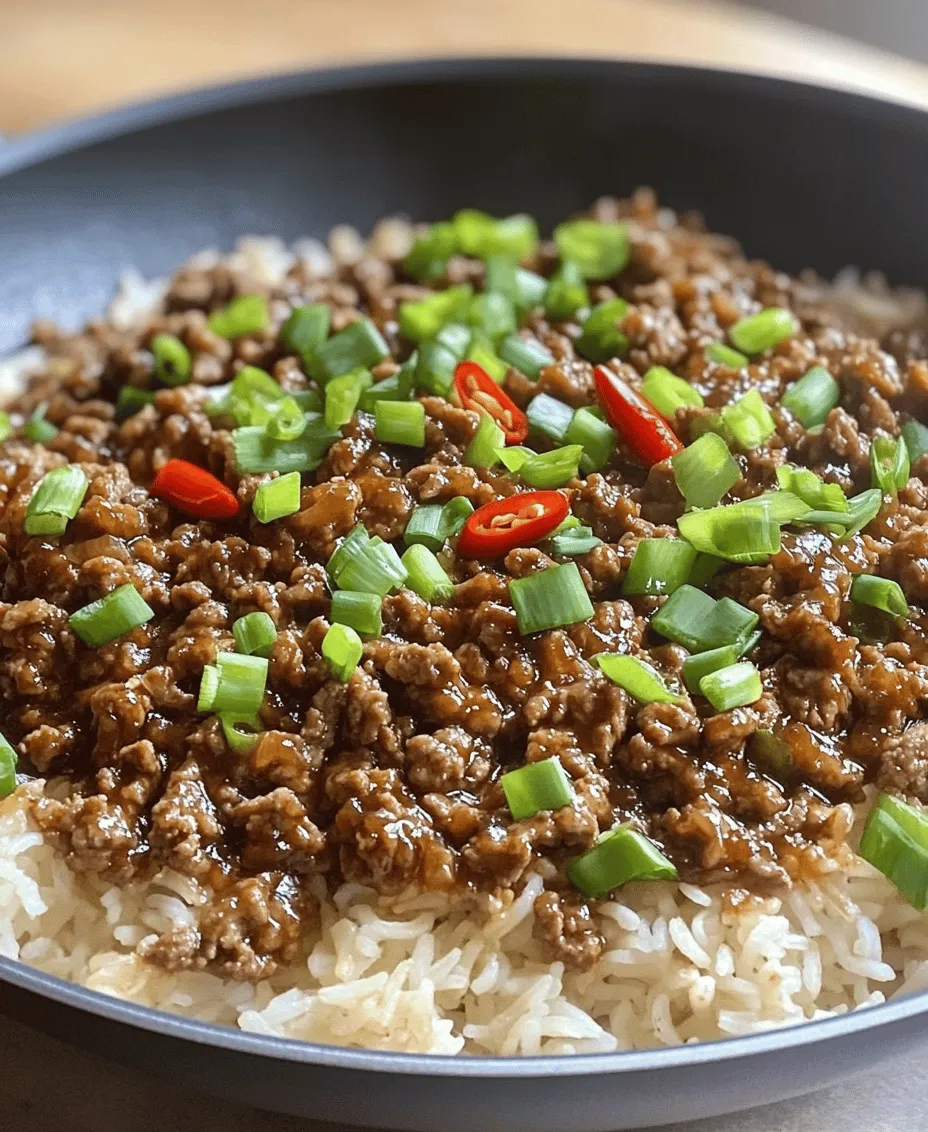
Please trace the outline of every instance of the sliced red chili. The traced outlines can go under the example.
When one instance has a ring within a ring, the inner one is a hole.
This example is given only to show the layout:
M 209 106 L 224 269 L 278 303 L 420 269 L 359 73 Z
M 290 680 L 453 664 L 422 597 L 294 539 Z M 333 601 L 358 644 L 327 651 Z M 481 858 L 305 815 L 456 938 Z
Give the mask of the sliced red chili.
M 614 427 L 631 450 L 641 461 L 649 466 L 658 463 L 682 450 L 683 445 L 658 410 L 620 378 L 605 366 L 597 366 L 594 371 L 597 394 L 610 424 Z
M 238 514 L 239 504 L 235 494 L 223 483 L 203 468 L 181 459 L 171 459 L 157 472 L 150 493 L 166 500 L 185 513 L 197 518 L 214 519 L 231 518 Z
M 503 555 L 516 548 L 530 545 L 546 537 L 561 524 L 568 515 L 569 505 L 567 497 L 559 491 L 535 491 L 515 494 L 489 503 L 475 510 L 467 519 L 458 540 L 458 551 L 465 557 L 493 557 Z
M 463 407 L 490 415 L 504 431 L 506 444 L 519 444 L 527 437 L 529 429 L 527 417 L 480 365 L 472 361 L 463 361 L 456 368 L 454 382 L 455 389 Z

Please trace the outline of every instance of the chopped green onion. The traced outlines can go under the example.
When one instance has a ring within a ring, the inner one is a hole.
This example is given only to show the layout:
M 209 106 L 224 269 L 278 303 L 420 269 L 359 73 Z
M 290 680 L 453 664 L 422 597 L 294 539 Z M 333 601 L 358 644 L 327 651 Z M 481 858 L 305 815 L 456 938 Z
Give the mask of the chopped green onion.
M 471 301 L 468 316 L 468 322 L 486 335 L 493 343 L 498 343 L 502 338 L 516 331 L 517 321 L 514 304 L 507 296 L 497 292 L 489 292 L 476 295 Z
M 548 489 L 560 487 L 578 475 L 580 461 L 583 454 L 583 448 L 578 444 L 562 446 L 539 455 L 525 448 L 520 451 L 532 453 L 526 459 L 520 461 L 516 472 L 526 484 L 537 489 Z M 497 455 L 501 457 L 512 450 L 506 448 L 498 450 Z
M 755 702 L 761 697 L 763 690 L 760 674 L 754 665 L 749 662 L 742 661 L 709 673 L 701 679 L 699 686 L 701 692 L 717 712 L 726 712 Z
M 331 622 L 348 626 L 360 634 L 371 636 L 379 636 L 382 631 L 382 619 L 381 615 L 382 597 L 377 594 L 343 590 L 338 590 L 332 595 L 330 617 Z
M 928 427 L 915 420 L 909 420 L 901 426 L 900 433 L 909 454 L 911 466 L 914 466 L 928 451 Z
M 882 492 L 878 489 L 869 489 L 847 500 L 847 511 L 823 510 L 810 510 L 805 514 L 797 517 L 795 521 L 807 524 L 820 524 L 840 529 L 842 539 L 846 539 L 864 528 L 878 513 L 882 504 Z
M 219 669 L 214 665 L 206 665 L 203 670 L 200 684 L 196 711 L 201 713 L 211 711 L 213 707 L 219 683 Z
M 777 481 L 781 488 L 796 495 L 813 509 L 832 511 L 849 511 L 847 498 L 839 485 L 827 483 L 809 469 L 786 465 L 781 465 L 776 468 Z
M 328 338 L 330 326 L 330 312 L 328 306 L 322 302 L 294 308 L 281 329 L 280 336 L 282 346 L 288 351 L 302 356 L 316 351 Z
M 724 597 L 716 602 L 713 610 L 702 629 L 703 649 L 710 649 L 730 644 L 743 651 L 759 621 L 758 614 L 730 598 Z
M 704 407 L 703 396 L 688 382 L 678 377 L 664 366 L 653 366 L 645 374 L 641 390 L 642 395 L 667 418 L 672 420 L 678 408 L 690 406 Z
M 299 472 L 295 471 L 286 474 L 274 480 L 260 484 L 256 491 L 253 502 L 253 511 L 258 521 L 264 524 L 295 513 L 300 509 L 301 495 L 301 478 Z
M 530 428 L 558 444 L 563 442 L 574 415 L 573 408 L 545 393 L 536 395 L 529 403 L 526 412 Z
M 580 335 L 575 344 L 576 351 L 582 356 L 595 363 L 605 362 L 626 352 L 628 345 L 627 337 L 618 329 L 617 324 L 624 318 L 628 308 L 627 302 L 619 297 L 603 301 L 594 307 L 582 325 Z
M 579 524 L 565 531 L 555 531 L 549 538 L 552 553 L 559 556 L 574 557 L 584 555 L 602 544 L 602 540 L 595 535 L 590 527 Z
M 322 642 L 322 654 L 328 663 L 333 676 L 342 683 L 347 683 L 361 659 L 363 652 L 363 642 L 353 628 L 337 623 L 330 626 Z
M 436 341 L 427 341 L 420 346 L 415 369 L 415 382 L 417 386 L 437 396 L 447 396 L 450 392 L 459 359 L 453 350 Z
M 450 538 L 459 534 L 467 518 L 474 510 L 473 504 L 466 498 L 462 496 L 455 496 L 444 505 L 442 516 L 442 523 L 446 538 Z
M 740 637 L 735 646 L 739 657 L 749 655 L 760 642 L 763 636 L 762 630 L 756 630 L 748 635 Z
M 335 550 L 330 557 L 326 567 L 329 578 L 336 582 L 342 569 L 371 542 L 371 537 L 362 523 L 357 523 Z
M 698 555 L 690 544 L 681 539 L 660 538 L 656 539 L 644 539 L 638 542 L 622 586 L 622 593 L 627 596 L 638 595 L 649 595 L 656 596 L 672 594 L 687 582 Z
M 362 318 L 331 337 L 304 358 L 310 375 L 323 383 L 331 379 L 358 369 L 371 369 L 390 356 L 389 349 L 380 332 L 371 320 Z
M 749 364 L 749 357 L 723 343 L 713 343 L 705 346 L 704 355 L 708 361 L 734 369 L 739 369 Z
M 292 440 L 297 438 L 305 431 L 308 418 L 294 397 L 287 395 L 270 408 L 271 414 L 264 426 L 266 432 L 273 440 Z
M 233 712 L 224 712 L 219 715 L 225 739 L 230 749 L 237 754 L 244 754 L 253 749 L 263 733 L 260 720 L 256 714 L 243 715 Z
M 707 584 L 725 564 L 724 560 L 711 554 L 703 553 L 698 553 L 694 564 L 687 579 L 690 585 L 699 588 Z
M 709 433 L 718 435 L 729 445 L 734 444 L 734 437 L 722 418 L 722 413 L 713 411 L 692 417 L 689 423 L 691 437 L 695 439 Z
M 382 597 L 388 592 L 404 584 L 407 579 L 407 570 L 394 548 L 388 543 L 371 540 L 343 565 L 336 576 L 338 588 L 376 594 Z
M 444 272 L 447 262 L 458 250 L 458 238 L 453 224 L 449 221 L 442 221 L 434 224 L 421 236 L 417 238 L 405 260 L 405 269 L 411 275 L 417 278 L 435 278 Z
M 0 410 L 0 442 L 5 441 L 12 433 L 12 422 L 8 413 L 4 411 Z M 119 419 L 118 413 L 119 411 L 119 400 L 117 400 L 117 419 Z M 120 391 L 121 394 L 128 387 L 124 387 Z
M 464 463 L 470 467 L 479 468 L 490 468 L 498 462 L 497 450 L 505 446 L 505 435 L 503 431 L 489 414 L 481 415 L 477 429 L 464 454 Z
M 485 290 L 489 293 L 498 293 L 504 295 L 514 303 L 517 296 L 517 266 L 512 257 L 500 254 L 496 254 L 489 257 L 486 262 L 485 279 Z
M 461 323 L 453 322 L 444 326 L 435 337 L 434 341 L 444 346 L 454 354 L 459 360 L 464 357 L 471 343 L 473 332 L 470 327 Z
M 251 716 L 258 712 L 263 702 L 269 665 L 267 658 L 243 653 L 219 652 L 216 658 L 216 667 L 218 671 L 218 682 L 210 709 L 217 713 L 230 712 L 243 716 Z
M 593 280 L 604 280 L 612 278 L 625 267 L 629 256 L 629 244 L 626 224 L 617 221 L 602 222 L 582 217 L 561 223 L 554 229 L 554 240 L 561 260 L 575 262 L 585 278 Z
M 514 332 L 505 337 L 500 344 L 498 352 L 501 359 L 533 381 L 538 380 L 542 369 L 554 363 L 554 356 L 536 339 L 527 339 Z
M 704 650 L 704 631 L 714 612 L 716 602 L 711 596 L 685 583 L 676 589 L 652 618 L 650 624 L 653 630 L 693 652 Z
M 121 637 L 152 619 L 156 615 L 131 583 L 126 583 L 107 595 L 76 611 L 69 619 L 69 625 L 83 642 L 90 647 L 99 647 Z
M 17 783 L 16 779 L 17 753 L 4 736 L 0 733 L 0 799 L 7 797 L 16 789 Z
M 533 449 L 524 446 L 512 445 L 497 449 L 496 456 L 506 467 L 511 472 L 518 473 L 522 466 L 536 454 Z
M 175 336 L 167 334 L 158 334 L 151 340 L 151 350 L 154 357 L 154 374 L 164 384 L 170 386 L 180 386 L 190 381 L 192 364 L 190 352 L 182 341 Z
M 443 515 L 444 509 L 440 503 L 417 506 L 411 515 L 404 532 L 404 541 L 407 546 L 422 545 L 433 551 L 438 551 L 444 544 L 446 537 Z
M 82 469 L 74 464 L 52 469 L 40 480 L 31 497 L 24 520 L 24 530 L 27 535 L 60 535 L 64 533 L 68 521 L 75 517 L 83 502 L 88 486 L 88 480 Z
M 46 420 L 47 405 L 43 403 L 36 407 L 24 425 L 22 431 L 24 436 L 29 440 L 38 444 L 46 444 L 56 437 L 59 430 L 54 424 Z
M 571 804 L 574 797 L 573 785 L 557 756 L 527 764 L 502 776 L 500 782 L 513 819 L 517 821 L 524 820 L 543 812 L 550 812 Z
M 734 665 L 738 659 L 738 650 L 732 645 L 726 645 L 690 655 L 684 662 L 683 669 L 683 677 L 687 688 L 694 694 L 699 692 L 701 679 L 713 672 Z
M 680 517 L 677 524 L 681 536 L 700 552 L 740 564 L 756 564 L 765 562 L 780 550 L 780 522 L 767 515 L 759 508 L 755 510 L 746 509 L 743 504 L 735 504 L 702 511 L 692 511 Z
M 414 544 L 405 551 L 401 560 L 408 574 L 407 583 L 412 590 L 429 603 L 439 603 L 453 596 L 455 588 L 453 583 L 431 550 L 420 544 Z
M 748 355 L 760 353 L 797 334 L 800 328 L 794 316 L 789 310 L 779 307 L 769 307 L 754 315 L 742 318 L 729 329 L 729 338 L 737 349 Z
M 558 321 L 571 319 L 579 311 L 589 306 L 589 295 L 583 275 L 579 267 L 573 262 L 567 261 L 549 278 L 544 297 L 544 310 L 550 318 Z
M 817 428 L 823 425 L 832 409 L 839 405 L 841 392 L 839 384 L 824 367 L 813 367 L 797 382 L 788 389 L 782 399 L 782 405 L 807 429 Z
M 640 703 L 677 703 L 681 699 L 667 687 L 659 672 L 651 665 L 633 656 L 601 653 L 593 657 L 593 661 L 611 681 L 621 687 Z
M 903 591 L 897 582 L 869 575 L 856 575 L 852 583 L 849 596 L 852 601 L 882 610 L 896 617 L 906 618 L 909 614 L 909 608 Z
M 408 301 L 401 304 L 398 313 L 398 323 L 401 334 L 409 340 L 420 343 L 434 338 L 447 323 L 466 323 L 474 290 L 470 284 L 462 284 L 439 291 L 431 292 L 420 300 Z
M 860 844 L 860 855 L 888 878 L 914 908 L 922 912 L 928 904 L 928 815 L 922 809 L 883 792 L 878 798 L 866 821 Z
M 569 563 L 550 567 L 543 571 L 513 580 L 509 583 L 510 598 L 515 609 L 520 633 L 524 635 L 586 621 L 593 615 L 593 608 L 576 564 Z
M 790 746 L 769 729 L 759 729 L 749 740 L 749 753 L 756 764 L 765 772 L 782 783 L 788 780 L 792 765 L 792 752 Z
M 804 519 L 811 511 L 809 505 L 792 492 L 775 490 L 727 506 L 725 510 L 739 514 L 762 517 L 783 524 Z
M 362 391 L 359 406 L 365 412 L 373 413 L 376 403 L 381 400 L 402 401 L 410 400 L 411 396 L 412 377 L 418 360 L 418 352 L 411 357 L 412 365 L 407 369 L 405 364 L 399 372 L 375 383 Z
M 236 458 L 236 468 L 239 474 L 257 474 L 276 471 L 280 473 L 310 471 L 318 467 L 333 443 L 341 438 L 340 433 L 326 428 L 324 421 L 315 414 L 306 414 L 307 426 L 296 440 L 277 440 L 268 436 L 263 426 L 249 426 L 236 429 L 233 433 L 233 441 Z
M 897 439 L 884 436 L 877 436 L 872 440 L 870 451 L 872 478 L 872 487 L 880 489 L 882 493 L 895 497 L 908 483 L 910 471 L 910 458 L 907 446 L 902 438 Z
M 212 313 L 208 321 L 210 330 L 217 335 L 225 338 L 232 339 L 261 331 L 268 325 L 268 311 L 265 299 L 260 296 L 252 295 L 236 298 L 223 309 Z
M 537 225 L 532 217 L 526 214 L 515 214 L 499 220 L 477 209 L 462 209 L 455 214 L 451 221 L 458 248 L 463 254 L 485 259 L 495 255 L 506 255 L 516 260 L 528 259 L 534 255 L 538 245 Z
M 776 432 L 776 423 L 769 409 L 756 389 L 752 389 L 732 405 L 724 407 L 721 414 L 722 420 L 742 448 L 751 451 L 767 441 Z
M 584 449 L 579 468 L 586 473 L 601 470 L 608 462 L 614 452 L 617 440 L 617 433 L 607 423 L 585 408 L 580 408 L 575 411 L 567 428 L 564 438 L 569 444 L 578 444 Z
M 713 508 L 741 477 L 739 466 L 731 455 L 723 439 L 714 433 L 706 433 L 670 459 L 675 481 L 688 507 Z
M 547 289 L 548 281 L 545 277 L 517 266 L 515 275 L 516 285 L 516 290 L 513 297 L 518 310 L 522 312 L 528 312 L 542 305 Z
M 363 391 L 371 386 L 373 382 L 369 370 L 360 368 L 332 379 L 326 384 L 324 393 L 325 399 L 324 419 L 327 429 L 337 430 L 350 421 L 358 405 Z
M 398 444 L 420 448 L 425 446 L 425 409 L 420 401 L 406 402 L 378 401 L 375 406 L 375 437 L 384 444 Z
M 497 383 L 501 384 L 506 377 L 509 367 L 497 354 L 494 349 L 492 340 L 480 331 L 475 331 L 466 355 L 467 359 L 475 362 L 481 366 Z
M 636 831 L 628 824 L 622 824 L 601 835 L 588 851 L 571 862 L 567 869 L 568 877 L 577 889 L 589 899 L 600 899 L 616 888 L 632 881 L 674 879 L 678 875 L 675 867 L 648 838 Z
M 269 658 L 277 638 L 277 629 L 271 617 L 265 612 L 253 612 L 237 619 L 233 624 L 232 630 L 238 651 L 245 654 Z

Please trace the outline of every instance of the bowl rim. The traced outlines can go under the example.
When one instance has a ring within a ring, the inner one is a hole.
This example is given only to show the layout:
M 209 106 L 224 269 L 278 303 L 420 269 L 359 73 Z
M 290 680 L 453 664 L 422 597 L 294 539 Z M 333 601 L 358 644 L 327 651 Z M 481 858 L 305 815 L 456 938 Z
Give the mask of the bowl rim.
M 447 80 L 474 82 L 539 77 L 597 78 L 618 72 L 652 81 L 682 80 L 701 88 L 729 93 L 743 92 L 844 111 L 862 120 L 876 120 L 928 138 L 928 109 L 852 90 L 738 70 L 608 57 L 500 56 L 414 58 L 372 63 L 356 63 L 242 79 L 135 102 L 0 143 L 0 178 L 92 145 L 212 112 L 302 96 Z M 438 1055 L 359 1049 L 251 1033 L 138 1005 L 54 976 L 0 955 L 0 982 L 84 1013 L 150 1033 L 251 1056 L 336 1069 L 430 1077 L 498 1078 L 581 1077 L 699 1066 L 821 1044 L 899 1024 L 928 1013 L 928 992 L 921 992 L 845 1014 L 743 1036 L 715 1039 L 684 1046 L 602 1053 L 523 1057 Z

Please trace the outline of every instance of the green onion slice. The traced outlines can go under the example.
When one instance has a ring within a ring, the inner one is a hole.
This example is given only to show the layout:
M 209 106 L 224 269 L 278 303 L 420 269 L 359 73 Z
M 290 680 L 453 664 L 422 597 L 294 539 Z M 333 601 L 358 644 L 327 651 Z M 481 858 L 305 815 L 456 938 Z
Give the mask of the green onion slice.
M 731 455 L 723 439 L 714 433 L 705 433 L 670 459 L 676 484 L 686 501 L 688 507 L 713 508 L 741 477 L 739 466 Z
M 360 368 L 332 379 L 326 384 L 324 392 L 325 402 L 324 418 L 326 427 L 334 432 L 350 421 L 359 404 L 362 393 L 374 383 L 369 370 Z
M 426 232 L 417 238 L 406 258 L 404 266 L 408 273 L 417 278 L 434 278 L 441 275 L 444 271 L 448 260 L 458 252 L 458 238 L 453 224 L 449 221 L 441 221 L 430 226 Z
M 398 321 L 400 333 L 409 340 L 419 343 L 432 339 L 449 323 L 463 323 L 467 321 L 474 289 L 468 284 L 462 284 L 439 291 L 431 292 L 420 300 L 404 302 L 399 306 Z
M 333 676 L 342 683 L 347 683 L 361 659 L 363 652 L 363 643 L 355 630 L 348 626 L 336 623 L 330 626 L 322 642 L 322 654 L 328 663 Z
M 564 531 L 555 531 L 548 539 L 552 554 L 567 557 L 575 557 L 584 555 L 602 544 L 602 540 L 595 535 L 590 527 L 579 524 Z
M 492 468 L 498 461 L 497 451 L 505 446 L 505 435 L 503 431 L 489 414 L 482 414 L 477 429 L 464 454 L 463 460 L 466 465 L 476 468 Z
M 566 260 L 548 281 L 544 298 L 544 309 L 549 318 L 558 321 L 568 321 L 581 310 L 587 308 L 589 303 L 589 295 L 582 271 L 575 263 Z
M 746 450 L 753 450 L 767 441 L 776 432 L 776 424 L 769 409 L 756 389 L 752 389 L 735 403 L 724 408 L 721 414 L 723 423 L 729 430 L 739 445 Z
M 151 340 L 151 349 L 154 359 L 154 371 L 157 378 L 164 384 L 170 386 L 180 386 L 190 381 L 192 364 L 190 352 L 181 340 L 174 335 L 158 334 Z
M 783 784 L 788 780 L 792 767 L 792 751 L 789 744 L 768 729 L 759 729 L 751 738 L 748 745 L 750 756 L 760 769 Z
M 473 504 L 463 496 L 458 496 L 451 499 L 444 505 L 442 519 L 446 538 L 450 538 L 459 534 L 467 518 L 474 510 Z
M 550 812 L 571 804 L 574 797 L 574 792 L 571 780 L 556 756 L 547 759 L 527 764 L 502 776 L 500 782 L 513 819 L 517 821 L 524 820 L 543 812 Z
M 265 524 L 299 511 L 301 499 L 301 477 L 299 471 L 293 471 L 271 481 L 260 484 L 256 490 L 253 502 L 253 512 L 260 523 Z
M 342 590 L 338 590 L 332 595 L 330 617 L 331 622 L 348 626 L 361 635 L 375 637 L 382 633 L 382 598 L 376 594 Z
M 672 420 L 678 408 L 689 406 L 704 407 L 704 400 L 701 394 L 688 382 L 678 377 L 668 369 L 662 366 L 653 366 L 646 372 L 641 389 L 642 395 L 666 417 Z
M 362 523 L 357 523 L 339 545 L 330 557 L 326 567 L 329 577 L 336 582 L 343 568 L 361 552 L 365 546 L 371 542 L 371 537 Z
M 569 879 L 580 892 L 589 899 L 600 899 L 616 888 L 632 881 L 674 879 L 678 875 L 675 867 L 648 838 L 636 831 L 628 824 L 623 824 L 601 835 L 591 849 L 570 863 L 567 870 Z
M 564 403 L 546 394 L 538 394 L 528 404 L 526 414 L 531 429 L 557 444 L 563 443 L 574 415 L 573 409 Z
M 910 462 L 913 467 L 928 451 L 928 427 L 915 420 L 910 420 L 901 425 L 900 433 L 909 454 Z
M 497 292 L 477 294 L 472 298 L 467 316 L 469 324 L 487 336 L 492 343 L 498 343 L 506 336 L 515 332 L 517 325 L 516 311 L 513 301 L 505 295 Z
M 533 381 L 538 380 L 542 369 L 554 363 L 554 356 L 538 340 L 523 338 L 517 332 L 506 336 L 499 345 L 498 354 L 501 359 Z
M 780 524 L 786 520 L 774 518 L 769 510 L 760 505 L 749 507 L 747 503 L 755 504 L 754 500 L 706 510 L 690 512 L 678 518 L 677 525 L 681 536 L 700 552 L 740 564 L 755 564 L 765 562 L 780 549 Z
M 315 470 L 322 462 L 332 444 L 341 438 L 341 434 L 326 427 L 324 422 L 318 414 L 305 414 L 307 424 L 300 436 L 293 440 L 277 440 L 269 436 L 263 426 L 248 426 L 235 429 L 233 433 L 233 441 L 236 458 L 236 468 L 239 474 L 277 472 L 299 472 Z
M 860 844 L 860 855 L 886 876 L 912 906 L 922 912 L 928 904 L 928 815 L 922 809 L 893 796 L 884 793 L 879 795 L 865 825 Z
M 420 401 L 404 402 L 384 401 L 375 403 L 375 436 L 383 443 L 422 448 L 425 444 L 425 409 Z
M 734 369 L 739 369 L 749 364 L 749 357 L 723 343 L 713 343 L 706 346 L 704 350 L 704 355 L 708 361 Z
M 904 593 L 897 582 L 869 575 L 856 575 L 852 583 L 849 596 L 852 601 L 882 610 L 895 617 L 906 618 L 909 614 L 909 607 Z
M 358 369 L 371 370 L 390 355 L 389 349 L 380 332 L 370 319 L 360 319 L 333 336 L 306 356 L 304 361 L 311 376 L 324 383 L 331 379 Z
M 206 665 L 202 672 L 197 704 L 197 711 L 202 713 L 211 711 L 214 705 L 219 683 L 219 668 L 214 665 Z
M 455 586 L 431 550 L 420 544 L 414 544 L 405 551 L 401 560 L 408 574 L 407 583 L 412 590 L 429 603 L 440 603 L 454 595 Z
M 422 545 L 433 551 L 439 551 L 444 544 L 446 537 L 443 516 L 443 507 L 440 503 L 417 506 L 411 515 L 404 532 L 404 541 L 407 547 L 416 544 Z
M 690 655 L 684 662 L 683 669 L 683 678 L 687 688 L 694 694 L 700 692 L 700 682 L 704 676 L 735 664 L 738 659 L 738 651 L 734 645 L 726 645 Z
M 505 255 L 515 260 L 530 259 L 538 248 L 538 236 L 537 225 L 531 216 L 519 213 L 499 220 L 477 209 L 462 209 L 453 216 L 451 224 L 455 236 L 457 249 L 464 254 L 484 259 L 497 255 Z
M 781 488 L 796 495 L 811 508 L 830 511 L 845 512 L 849 511 L 847 498 L 839 485 L 827 483 L 809 469 L 786 465 L 781 465 L 776 468 L 777 481 Z
M 85 644 L 91 647 L 99 647 L 119 638 L 151 620 L 156 615 L 131 583 L 127 583 L 105 596 L 76 611 L 69 619 L 69 625 Z
M 759 672 L 751 662 L 742 661 L 709 673 L 700 680 L 699 689 L 717 712 L 724 712 L 756 702 L 762 694 L 763 688 Z
M 88 486 L 88 480 L 81 468 L 74 464 L 52 469 L 40 480 L 29 502 L 24 521 L 24 529 L 27 535 L 60 535 L 64 533 L 68 521 L 76 516 L 83 502 Z
M 626 315 L 628 308 L 627 302 L 620 298 L 606 300 L 596 305 L 582 324 L 581 333 L 575 344 L 575 348 L 580 355 L 595 363 L 601 363 L 625 354 L 628 346 L 627 338 L 618 328 L 618 324 Z
M 682 539 L 665 539 L 644 539 L 638 542 L 622 585 L 622 593 L 627 596 L 642 595 L 660 596 L 672 594 L 687 582 L 697 558 L 697 553 L 691 545 Z
M 690 585 L 682 585 L 672 594 L 651 620 L 651 627 L 657 632 L 693 652 L 700 652 L 726 645 L 734 645 L 741 650 L 760 620 L 757 614 L 729 598 L 717 600 Z
M 294 308 L 281 329 L 280 336 L 282 346 L 288 351 L 302 356 L 313 352 L 323 345 L 328 337 L 330 326 L 330 314 L 328 306 L 322 302 Z
M 45 445 L 56 437 L 59 430 L 52 422 L 46 420 L 47 404 L 43 403 L 36 407 L 23 426 L 22 432 L 26 438 L 34 443 Z
M 233 624 L 233 634 L 238 651 L 245 654 L 269 658 L 277 638 L 277 629 L 271 617 L 264 611 L 250 613 L 237 619 Z
M 263 733 L 260 720 L 255 714 L 242 715 L 234 712 L 223 712 L 219 717 L 227 744 L 235 754 L 245 754 L 254 748 Z
M 824 367 L 813 367 L 797 382 L 788 389 L 782 399 L 782 405 L 807 429 L 818 428 L 824 424 L 829 414 L 840 402 L 841 391 L 838 383 Z
M 118 392 L 115 406 L 117 422 L 121 423 L 148 405 L 154 403 L 155 395 L 152 391 L 131 385 L 123 385 Z M 0 439 L 6 438 L 0 435 Z
M 302 435 L 307 426 L 308 419 L 300 405 L 294 397 L 288 395 L 272 405 L 267 406 L 268 418 L 264 426 L 269 437 L 276 440 L 292 440 Z
M 237 297 L 223 309 L 212 313 L 208 321 L 210 330 L 221 337 L 232 339 L 259 332 L 268 325 L 269 317 L 266 300 L 262 297 L 255 295 Z
M 510 597 L 517 616 L 519 631 L 524 635 L 586 621 L 593 615 L 593 608 L 576 563 L 565 563 L 509 582 Z
M 496 455 L 505 462 L 511 471 L 516 471 L 525 483 L 537 489 L 548 489 L 560 487 L 577 477 L 583 452 L 582 446 L 577 444 L 560 447 L 544 453 L 534 453 L 531 449 L 521 448 L 517 454 L 513 450 L 514 446 L 498 449 Z
M 593 657 L 593 661 L 611 681 L 621 687 L 640 703 L 646 704 L 654 702 L 665 703 L 677 703 L 681 698 L 669 689 L 658 671 L 651 665 L 633 656 L 602 653 Z
M 864 528 L 879 512 L 882 502 L 882 492 L 878 489 L 869 489 L 847 500 L 847 511 L 810 510 L 802 516 L 798 516 L 795 521 L 800 523 L 825 525 L 839 532 L 842 539 L 846 539 Z
M 629 255 L 629 244 L 627 226 L 619 221 L 603 222 L 583 217 L 561 223 L 554 229 L 554 240 L 561 260 L 576 264 L 585 279 L 606 280 L 612 278 L 626 266 Z
M 795 316 L 787 309 L 779 307 L 770 307 L 763 310 L 757 314 L 743 318 L 734 324 L 729 330 L 729 337 L 736 348 L 746 354 L 757 354 L 798 333 L 800 328 Z
M 908 483 L 910 471 L 910 458 L 907 446 L 901 437 L 897 439 L 885 436 L 877 436 L 872 441 L 870 451 L 872 478 L 872 487 L 877 488 L 884 494 L 895 497 Z
M 221 652 L 217 654 L 215 667 L 218 671 L 218 680 L 210 709 L 218 713 L 231 712 L 248 717 L 258 712 L 263 702 L 268 671 L 268 660 L 264 657 L 236 652 Z
M 382 597 L 388 592 L 402 586 L 407 580 L 407 570 L 393 546 L 378 540 L 370 540 L 339 569 L 335 579 L 339 588 L 376 594 Z
M 4 798 L 13 793 L 17 786 L 16 771 L 18 757 L 15 750 L 2 734 L 0 734 L 0 799 Z
M 579 408 L 574 413 L 564 437 L 568 444 L 577 444 L 582 447 L 583 453 L 580 463 L 580 469 L 587 474 L 593 471 L 599 471 L 606 465 L 614 452 L 617 440 L 617 432 L 586 408 Z

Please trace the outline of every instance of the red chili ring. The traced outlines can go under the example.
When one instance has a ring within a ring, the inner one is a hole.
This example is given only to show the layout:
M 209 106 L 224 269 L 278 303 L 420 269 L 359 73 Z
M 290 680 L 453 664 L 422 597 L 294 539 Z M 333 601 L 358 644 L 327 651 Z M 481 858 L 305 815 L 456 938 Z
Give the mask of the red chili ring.
M 528 436 L 529 426 L 527 417 L 480 365 L 472 361 L 463 361 L 455 368 L 454 387 L 463 407 L 487 414 L 492 417 L 503 430 L 507 444 L 519 444 Z
M 213 519 L 233 518 L 239 511 L 239 503 L 234 493 L 223 483 L 205 469 L 182 459 L 170 459 L 157 473 L 151 487 L 151 494 L 164 499 L 183 512 L 196 518 Z
M 457 548 L 461 555 L 472 558 L 501 556 L 518 547 L 531 545 L 545 538 L 561 524 L 569 513 L 568 498 L 561 492 L 551 490 L 519 493 L 487 504 L 475 510 L 467 519 L 459 537 Z
M 658 410 L 623 380 L 604 366 L 597 366 L 593 372 L 598 397 L 608 420 L 636 456 L 648 466 L 658 463 L 682 450 L 683 445 Z

